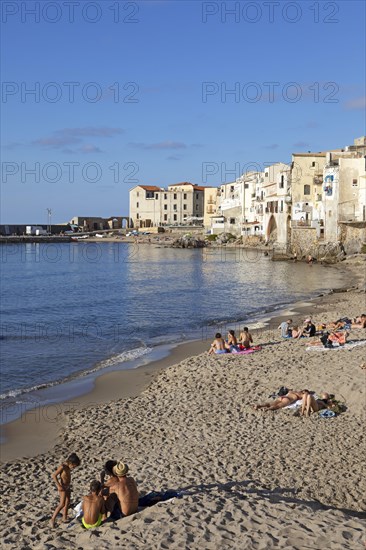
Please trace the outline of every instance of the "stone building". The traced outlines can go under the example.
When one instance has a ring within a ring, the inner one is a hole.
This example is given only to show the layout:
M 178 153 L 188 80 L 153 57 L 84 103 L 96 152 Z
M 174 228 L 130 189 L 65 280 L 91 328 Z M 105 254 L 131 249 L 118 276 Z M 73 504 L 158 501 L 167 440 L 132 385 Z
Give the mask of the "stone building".
M 203 224 L 204 204 L 204 192 L 205 188 L 188 182 L 184 182 L 170 185 L 166 188 L 152 186 L 138 185 L 130 190 L 130 216 L 133 227 L 138 228 L 145 228 L 161 226 L 170 226 Z

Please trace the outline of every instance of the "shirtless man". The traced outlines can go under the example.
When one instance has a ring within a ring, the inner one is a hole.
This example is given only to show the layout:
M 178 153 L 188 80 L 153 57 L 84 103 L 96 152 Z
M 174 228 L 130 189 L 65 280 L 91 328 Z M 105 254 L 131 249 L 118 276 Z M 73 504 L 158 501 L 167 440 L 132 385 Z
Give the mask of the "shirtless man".
M 105 483 L 105 486 L 108 486 L 110 494 L 106 501 L 106 506 L 109 511 L 113 510 L 118 500 L 123 516 L 127 516 L 137 512 L 139 496 L 135 480 L 131 477 L 126 477 L 129 470 L 128 465 L 120 461 L 113 468 L 113 473 L 115 477 L 112 478 Z
M 102 521 L 106 519 L 106 516 L 104 500 L 100 493 L 102 487 L 100 481 L 95 480 L 90 483 L 90 494 L 83 497 L 82 504 L 83 515 L 82 520 L 82 524 L 86 529 L 90 529 L 98 527 L 101 525 Z
M 216 339 L 212 342 L 209 352 L 208 350 L 208 354 L 219 354 L 226 353 L 225 342 L 222 337 L 221 333 L 216 333 L 215 338 Z
M 297 391 L 289 390 L 287 394 L 279 397 L 273 401 L 268 403 L 262 404 L 252 405 L 255 410 L 263 409 L 266 410 L 277 410 L 285 407 L 294 403 L 299 400 L 303 398 L 304 395 L 307 390 Z
M 250 348 L 252 343 L 253 343 L 253 339 L 251 334 L 249 331 L 248 327 L 244 327 L 243 330 L 243 331 L 240 335 L 240 341 L 244 348 Z

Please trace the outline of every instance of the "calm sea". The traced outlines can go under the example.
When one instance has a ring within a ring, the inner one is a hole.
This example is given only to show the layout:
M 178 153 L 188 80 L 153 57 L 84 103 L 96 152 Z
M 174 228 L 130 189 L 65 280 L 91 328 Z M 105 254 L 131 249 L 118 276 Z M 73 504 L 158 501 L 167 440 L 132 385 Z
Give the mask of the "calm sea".
M 252 321 L 265 313 L 341 284 L 340 275 L 334 270 L 317 265 L 309 266 L 300 263 L 272 262 L 260 252 L 235 249 L 209 250 L 181 250 L 145 245 L 118 243 L 66 243 L 62 244 L 37 244 L 1 245 L 1 281 L 1 404 L 31 402 L 35 391 L 58 386 L 64 382 L 113 369 L 134 367 L 153 356 L 167 344 L 212 336 L 222 322 L 240 323 Z

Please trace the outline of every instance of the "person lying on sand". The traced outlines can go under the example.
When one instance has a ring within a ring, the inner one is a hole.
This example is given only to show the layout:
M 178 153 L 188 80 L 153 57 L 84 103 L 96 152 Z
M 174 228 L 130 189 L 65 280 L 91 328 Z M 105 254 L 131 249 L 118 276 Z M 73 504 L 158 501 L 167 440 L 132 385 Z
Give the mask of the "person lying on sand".
M 362 314 L 362 315 L 352 320 L 351 328 L 361 328 L 365 329 L 366 327 L 366 314 Z
M 60 465 L 52 475 L 52 477 L 56 484 L 59 493 L 60 501 L 50 521 L 50 526 L 54 528 L 57 515 L 63 510 L 63 521 L 67 522 L 68 509 L 70 505 L 71 491 L 71 471 L 80 465 L 80 458 L 73 452 L 64 463 Z
M 131 477 L 126 477 L 129 470 L 128 465 L 120 461 L 113 468 L 114 477 L 109 480 L 106 484 L 109 488 L 110 493 L 106 501 L 106 510 L 111 511 L 115 509 L 116 502 L 118 502 L 123 516 L 127 516 L 137 512 L 139 496 L 135 480 Z
M 210 349 L 207 354 L 222 354 L 227 352 L 224 339 L 222 337 L 221 333 L 216 333 L 215 338 L 211 345 Z
M 280 396 L 276 399 L 274 401 L 263 404 L 257 404 L 252 407 L 256 410 L 263 409 L 268 411 L 271 410 L 277 410 L 288 406 L 303 398 L 304 395 L 307 390 L 303 390 L 299 391 L 289 390 L 287 394 L 283 396 Z
M 326 348 L 333 348 L 333 343 L 337 343 L 341 346 L 345 345 L 348 337 L 350 333 L 347 331 L 338 332 L 336 331 L 332 331 L 330 332 L 326 332 L 320 339 L 309 343 L 310 346 L 317 346 L 322 345 Z
M 315 399 L 313 395 L 308 392 L 306 392 L 303 397 L 302 402 L 302 406 L 300 415 L 309 417 L 312 412 L 317 412 L 323 409 L 331 409 L 335 404 L 332 399 L 335 397 L 325 392 L 320 395 L 320 399 Z
M 244 348 L 250 348 L 252 343 L 253 343 L 253 339 L 251 334 L 249 331 L 248 327 L 244 327 L 242 332 L 240 334 L 240 342 Z
M 102 486 L 100 482 L 96 480 L 93 480 L 90 485 L 90 493 L 83 497 L 82 504 L 83 515 L 82 520 L 82 524 L 86 529 L 90 529 L 98 527 L 101 525 L 102 521 L 106 519 L 105 503 L 101 493 Z

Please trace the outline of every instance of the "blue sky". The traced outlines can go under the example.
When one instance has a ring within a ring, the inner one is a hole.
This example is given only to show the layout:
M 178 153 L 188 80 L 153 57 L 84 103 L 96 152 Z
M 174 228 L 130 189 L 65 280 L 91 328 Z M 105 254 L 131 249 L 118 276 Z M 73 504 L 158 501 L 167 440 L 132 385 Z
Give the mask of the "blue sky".
M 291 162 L 291 152 L 318 151 L 352 144 L 354 138 L 365 134 L 365 4 L 361 1 L 315 2 L 311 1 L 285 2 L 212 2 L 161 0 L 126 2 L 113 0 L 93 1 L 32 1 L 2 1 L 2 63 L 1 136 L 2 140 L 1 223 L 47 223 L 47 208 L 52 208 L 52 223 L 68 222 L 73 216 L 111 216 L 128 214 L 128 190 L 137 184 L 164 185 L 184 181 L 215 186 L 234 179 L 251 164 L 259 166 L 274 162 Z

